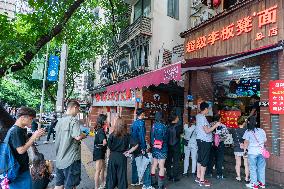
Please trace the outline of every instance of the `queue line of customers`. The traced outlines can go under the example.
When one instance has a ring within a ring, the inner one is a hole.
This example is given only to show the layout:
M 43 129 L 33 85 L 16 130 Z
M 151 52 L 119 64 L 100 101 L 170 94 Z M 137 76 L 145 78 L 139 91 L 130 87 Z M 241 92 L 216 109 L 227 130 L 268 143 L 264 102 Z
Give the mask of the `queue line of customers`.
M 168 179 L 175 182 L 179 181 L 178 165 L 180 154 L 179 148 L 182 142 L 185 146 L 184 176 L 188 174 L 189 160 L 190 153 L 192 158 L 192 175 L 200 186 L 211 186 L 210 182 L 205 177 L 207 167 L 216 159 L 217 178 L 222 179 L 223 175 L 218 169 L 222 169 L 223 159 L 222 155 L 223 151 L 223 144 L 222 134 L 226 133 L 226 129 L 218 117 L 210 125 L 206 118 L 209 106 L 206 102 L 200 103 L 200 113 L 196 116 L 196 120 L 192 119 L 182 127 L 180 119 L 176 113 L 171 113 L 167 125 L 164 121 L 163 112 L 157 112 L 155 116 L 155 121 L 151 130 L 151 135 L 150 144 L 147 146 L 146 137 L 146 132 L 143 109 L 137 109 L 137 120 L 135 120 L 130 129 L 130 134 L 127 133 L 127 128 L 122 119 L 118 117 L 114 125 L 110 128 L 108 138 L 104 128 L 107 119 L 106 115 L 101 114 L 98 118 L 95 130 L 94 151 L 93 158 L 96 162 L 95 185 L 95 189 L 104 188 L 111 189 L 116 187 L 120 189 L 128 188 L 127 173 L 127 157 L 132 156 L 132 185 L 139 185 L 143 183 L 143 189 L 151 189 L 157 185 L 159 189 L 165 188 L 165 176 L 167 172 Z M 56 189 L 64 188 L 69 189 L 75 188 L 80 184 L 81 178 L 81 153 L 80 148 L 81 140 L 86 138 L 86 134 L 82 133 L 76 116 L 80 110 L 79 102 L 72 101 L 67 104 L 67 111 L 63 118 L 59 119 L 56 128 L 57 137 L 55 142 L 56 154 Z M 245 166 L 245 180 L 248 182 L 247 187 L 255 189 L 259 188 L 265 188 L 265 159 L 262 155 L 262 150 L 266 141 L 265 131 L 259 128 L 255 128 L 255 124 L 248 119 L 241 117 L 238 122 L 240 128 L 232 131 L 235 146 L 234 151 L 236 162 L 236 178 L 239 182 L 241 178 L 240 170 L 241 156 L 244 160 Z M 28 159 L 27 150 L 32 144 L 36 138 L 44 134 L 43 130 L 36 131 L 29 141 L 24 135 L 21 128 L 29 124 L 35 116 L 35 112 L 30 109 L 24 108 L 19 112 L 17 121 L 6 140 L 10 145 L 12 150 L 20 164 L 21 174 L 15 181 L 10 184 L 11 189 L 21 186 L 27 186 L 24 188 L 33 188 L 32 179 L 37 179 L 37 171 L 36 167 L 40 165 L 45 168 L 45 172 L 50 174 L 50 170 L 46 164 L 41 154 L 38 154 L 38 160 L 34 162 L 31 170 L 34 169 L 31 179 L 28 169 Z M 136 158 L 140 156 L 150 157 L 150 147 L 153 158 L 144 171 L 143 180 L 138 175 L 137 162 Z M 107 148 L 109 149 L 110 153 L 105 163 Z M 185 135 L 183 140 L 180 138 L 183 131 Z M 105 175 L 105 169 L 107 163 L 107 172 Z M 157 167 L 159 169 L 157 177 L 156 172 Z M 215 136 L 219 134 L 219 138 Z
M 143 109 L 137 109 L 137 118 L 131 126 L 127 141 L 124 145 L 124 150 L 126 150 L 129 144 L 132 148 L 128 151 L 120 152 L 124 160 L 119 162 L 125 172 L 120 172 L 124 179 L 114 177 L 118 171 L 111 164 L 113 156 L 116 152 L 112 150 L 112 145 L 108 141 L 108 146 L 110 150 L 110 157 L 108 165 L 106 187 L 111 188 L 117 186 L 120 188 L 127 188 L 127 172 L 126 158 L 131 152 L 133 154 L 132 163 L 132 178 L 131 182 L 134 187 L 143 183 L 143 189 L 148 188 L 150 189 L 157 186 L 161 189 L 165 187 L 165 177 L 166 173 L 169 180 L 175 182 L 179 181 L 180 144 L 184 143 L 184 151 L 185 155 L 183 176 L 188 176 L 189 159 L 190 155 L 192 160 L 191 173 L 197 183 L 201 186 L 211 186 L 211 183 L 205 179 L 205 175 L 212 177 L 213 166 L 215 165 L 217 174 L 217 179 L 223 179 L 224 143 L 229 132 L 232 133 L 234 141 L 234 151 L 236 162 L 236 180 L 241 181 L 240 167 L 242 158 L 244 159 L 245 173 L 245 180 L 248 188 L 265 188 L 265 160 L 261 154 L 261 150 L 260 146 L 264 147 L 266 139 L 264 130 L 255 127 L 254 122 L 250 123 L 248 118 L 240 117 L 238 121 L 239 128 L 229 130 L 221 122 L 220 116 L 215 116 L 213 122 L 209 124 L 206 117 L 209 106 L 206 102 L 200 103 L 200 113 L 182 128 L 179 118 L 174 112 L 169 115 L 168 123 L 166 125 L 162 112 L 156 112 L 154 124 L 151 129 L 150 145 L 147 146 L 146 137 L 146 133 Z M 143 176 L 143 181 L 138 179 L 136 157 L 145 156 L 150 152 L 150 147 L 153 158 L 152 163 L 147 166 Z M 120 127 L 127 129 L 119 118 L 113 129 Z M 113 141 L 113 134 L 110 134 L 109 141 Z M 183 132 L 184 138 L 180 139 Z M 155 175 L 158 168 L 158 176 Z M 100 188 L 104 188 L 102 184 Z M 97 129 L 96 133 L 99 133 Z

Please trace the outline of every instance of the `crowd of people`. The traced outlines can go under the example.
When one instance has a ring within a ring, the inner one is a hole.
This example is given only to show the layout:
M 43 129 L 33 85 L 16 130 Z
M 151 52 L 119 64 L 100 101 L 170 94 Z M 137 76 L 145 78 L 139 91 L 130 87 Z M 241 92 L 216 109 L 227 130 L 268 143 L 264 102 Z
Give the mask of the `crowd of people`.
M 122 189 L 128 188 L 127 169 L 127 158 L 131 158 L 131 186 L 142 186 L 142 189 L 150 189 L 154 188 L 165 189 L 167 177 L 169 181 L 177 182 L 181 179 L 179 166 L 181 154 L 180 146 L 184 145 L 184 163 L 182 176 L 187 177 L 191 175 L 199 186 L 211 186 L 210 182 L 204 178 L 213 176 L 213 167 L 215 166 L 217 179 L 224 179 L 223 166 L 226 135 L 232 133 L 234 143 L 236 179 L 239 183 L 242 179 L 240 166 L 243 158 L 245 169 L 245 180 L 248 188 L 265 188 L 265 149 L 266 135 L 263 129 L 256 127 L 256 122 L 247 117 L 240 117 L 238 121 L 239 129 L 229 129 L 221 123 L 220 116 L 216 115 L 210 124 L 207 117 L 209 106 L 206 102 L 202 102 L 199 107 L 200 112 L 182 125 L 182 121 L 176 112 L 171 112 L 166 121 L 164 112 L 156 112 L 155 119 L 150 131 L 150 141 L 146 140 L 145 111 L 139 107 L 136 111 L 136 119 L 129 129 L 119 116 L 110 127 L 106 127 L 108 117 L 104 114 L 99 114 L 95 127 L 95 134 L 93 156 L 95 163 L 95 189 L 111 189 L 115 188 Z M 28 139 L 24 128 L 31 124 L 36 115 L 35 111 L 27 107 L 23 107 L 18 110 L 16 123 L 8 132 L 3 142 L 8 144 L 15 159 L 19 165 L 19 170 L 14 179 L 9 182 L 10 189 L 28 188 L 35 189 L 45 189 L 52 178 L 52 169 L 51 162 L 45 160 L 43 155 L 36 150 L 31 165 L 29 163 L 28 150 L 38 138 L 45 134 L 45 129 L 36 129 Z M 87 137 L 86 133 L 82 132 L 76 116 L 80 111 L 80 104 L 75 101 L 70 101 L 67 106 L 67 110 L 64 116 L 57 121 L 54 129 L 56 133 L 55 146 L 56 153 L 55 178 L 55 189 L 72 189 L 79 185 L 81 180 L 81 140 Z M 188 169 L 191 156 L 191 172 Z

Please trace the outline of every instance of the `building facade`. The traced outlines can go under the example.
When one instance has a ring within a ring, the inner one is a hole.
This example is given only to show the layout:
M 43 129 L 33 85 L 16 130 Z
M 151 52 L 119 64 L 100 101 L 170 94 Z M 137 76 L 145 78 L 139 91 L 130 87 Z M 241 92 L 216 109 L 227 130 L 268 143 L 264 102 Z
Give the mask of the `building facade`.
M 184 97 L 191 96 L 190 100 L 185 98 L 184 120 L 194 115 L 198 112 L 198 103 L 204 100 L 209 101 L 212 106 L 212 112 L 221 114 L 223 123 L 232 128 L 237 127 L 236 118 L 241 115 L 249 115 L 251 108 L 251 96 L 256 95 L 260 97 L 259 107 L 260 106 L 259 115 L 256 115 L 258 126 L 264 129 L 267 135 L 267 147 L 272 155 L 267 161 L 267 168 L 266 175 L 269 182 L 283 185 L 284 171 L 284 134 L 283 130 L 284 122 L 282 109 L 283 101 L 282 92 L 284 84 L 283 77 L 283 68 L 284 64 L 283 47 L 284 30 L 283 19 L 284 17 L 283 0 L 265 0 L 261 1 L 254 0 L 227 1 L 232 4 L 226 4 L 226 1 L 216 1 L 216 5 L 210 6 L 214 10 L 217 5 L 221 7 L 221 11 L 209 19 L 191 27 L 187 30 L 181 33 L 181 37 L 184 38 L 185 64 L 182 65 L 182 69 L 185 74 L 184 89 Z
M 178 34 L 188 28 L 189 24 L 188 22 L 189 12 L 187 11 L 189 7 L 189 1 L 169 0 L 125 0 L 129 9 L 128 15 L 129 19 L 129 25 L 118 35 L 113 49 L 108 50 L 109 53 L 101 56 L 97 61 L 94 69 L 99 71 L 95 81 L 95 87 L 93 107 L 91 111 L 91 123 L 94 123 L 98 114 L 103 112 L 109 114 L 109 119 L 118 114 L 124 115 L 128 125 L 133 121 L 136 107 L 143 107 L 149 110 L 149 117 L 158 109 L 163 109 L 161 107 L 170 102 L 171 95 L 168 95 L 169 86 L 158 86 L 161 83 L 168 84 L 172 79 L 177 83 L 180 79 L 175 74 L 168 74 L 170 77 L 164 78 L 165 72 L 179 72 L 181 67 L 173 66 L 183 60 L 183 41 Z M 174 101 L 183 103 L 184 101 L 173 95 Z M 181 87 L 174 84 L 181 93 L 183 99 L 183 92 Z M 146 126 L 150 127 L 151 123 L 150 119 Z M 159 103 L 154 100 L 159 98 Z M 170 94 L 175 92 L 173 88 Z M 148 79 L 153 76 L 152 80 Z M 183 107 L 183 104 L 178 105 Z M 170 108 L 163 108 L 165 110 Z

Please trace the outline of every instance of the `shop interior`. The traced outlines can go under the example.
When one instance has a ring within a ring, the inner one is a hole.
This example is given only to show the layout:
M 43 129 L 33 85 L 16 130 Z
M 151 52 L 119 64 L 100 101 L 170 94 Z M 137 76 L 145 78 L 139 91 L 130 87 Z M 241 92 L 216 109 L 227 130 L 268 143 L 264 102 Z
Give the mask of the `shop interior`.
M 214 96 L 213 105 L 213 114 L 218 114 L 218 113 L 222 115 L 222 122 L 230 128 L 234 128 L 238 127 L 237 124 L 232 122 L 233 118 L 237 118 L 239 116 L 247 116 L 251 113 L 252 107 L 255 103 L 251 97 L 254 96 L 260 97 L 260 66 L 258 63 L 258 59 L 257 57 L 238 62 L 226 63 L 225 65 L 221 65 L 213 67 L 211 71 L 213 79 L 214 89 L 213 98 Z M 237 115 L 235 117 L 230 114 L 227 112 L 233 112 Z

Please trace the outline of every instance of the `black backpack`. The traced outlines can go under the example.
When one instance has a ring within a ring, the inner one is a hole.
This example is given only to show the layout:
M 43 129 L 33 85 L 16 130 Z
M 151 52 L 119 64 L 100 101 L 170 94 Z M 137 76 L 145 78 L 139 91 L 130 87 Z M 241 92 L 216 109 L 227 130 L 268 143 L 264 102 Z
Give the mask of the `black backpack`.
M 177 131 L 177 127 L 176 129 L 177 125 L 175 124 L 170 124 L 170 126 L 168 128 L 168 144 L 172 146 L 173 146 L 178 143 Z

